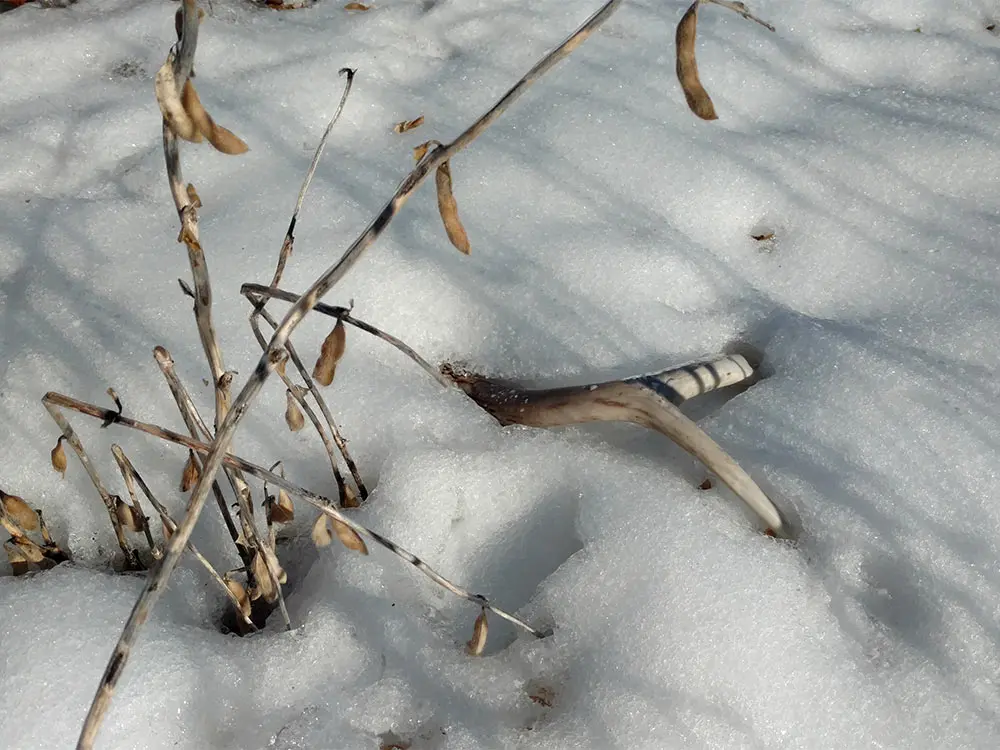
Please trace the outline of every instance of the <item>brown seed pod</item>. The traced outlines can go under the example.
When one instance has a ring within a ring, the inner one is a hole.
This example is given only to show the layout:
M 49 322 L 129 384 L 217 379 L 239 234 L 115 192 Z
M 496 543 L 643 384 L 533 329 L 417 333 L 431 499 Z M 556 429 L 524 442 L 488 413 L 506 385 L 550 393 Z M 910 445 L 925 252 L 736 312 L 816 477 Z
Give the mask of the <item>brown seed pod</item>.
M 294 518 L 294 506 L 288 494 L 284 489 L 280 489 L 278 495 L 277 500 L 270 503 L 269 512 L 269 519 L 272 524 L 281 524 L 291 522 Z
M 676 73 L 690 109 L 697 116 L 705 120 L 716 120 L 717 116 L 711 99 L 700 82 L 695 54 L 696 29 L 697 25 L 697 13 L 700 0 L 695 0 L 681 19 L 676 30 Z
M 368 555 L 367 547 L 360 535 L 349 526 L 335 518 L 331 518 L 330 521 L 333 528 L 334 532 L 341 543 L 350 550 L 358 552 L 363 555 Z
M 285 418 L 286 424 L 292 432 L 300 431 L 304 426 L 304 417 L 291 391 L 287 389 L 286 394 L 286 405 Z
M 469 655 L 478 656 L 482 654 L 487 641 L 488 633 L 488 629 L 486 609 L 484 608 L 475 621 L 472 639 L 466 643 L 466 650 Z
M 319 548 L 328 546 L 331 542 L 333 537 L 327 516 L 321 513 L 317 518 L 312 528 L 311 537 L 315 545 Z
M 19 576 L 30 572 L 31 567 L 29 562 L 18 546 L 11 542 L 4 543 L 4 549 L 7 555 L 14 576 Z
M 182 492 L 188 492 L 196 485 L 200 478 L 200 471 L 196 462 L 193 451 L 189 451 L 189 457 L 183 469 L 180 487 Z
M 373 5 L 369 5 L 367 6 L 361 3 L 357 2 L 350 2 L 345 5 L 343 9 L 350 11 L 355 11 L 362 12 L 367 11 L 373 8 Z
M 360 506 L 357 494 L 351 486 L 345 483 L 343 496 L 341 502 L 342 507 L 349 508 L 356 508 Z
M 3 509 L 13 522 L 24 531 L 36 531 L 39 527 L 39 523 L 37 514 L 21 497 L 13 495 L 9 495 L 1 491 Z
M 393 127 L 393 131 L 398 134 L 403 134 L 422 125 L 424 121 L 424 116 L 420 115 L 419 117 L 408 121 L 402 121 L 398 123 Z
M 337 364 L 344 354 L 346 347 L 346 331 L 342 320 L 338 320 L 334 328 L 324 341 L 322 345 L 320 354 L 313 369 L 312 377 L 323 386 L 328 386 L 332 383 L 335 373 Z
M 185 140 L 202 140 L 194 123 L 183 106 L 173 69 L 174 55 L 170 53 L 166 61 L 156 74 L 154 85 L 154 92 L 164 120 L 170 129 L 176 136 Z
M 181 100 L 182 105 L 189 119 L 194 125 L 196 132 L 195 136 L 187 140 L 199 143 L 204 135 L 216 150 L 233 156 L 247 152 L 249 147 L 239 138 L 229 130 L 215 123 L 202 104 L 193 84 L 190 79 L 185 82 Z
M 140 532 L 144 527 L 144 523 L 141 514 L 137 512 L 135 508 L 129 504 L 125 503 L 121 498 L 115 497 L 115 510 L 117 518 L 123 526 L 133 532 Z
M 241 614 L 245 617 L 249 617 L 251 612 L 250 599 L 243 585 L 237 581 L 227 578 L 224 579 L 227 588 L 239 602 L 239 609 Z
M 53 469 L 63 475 L 64 479 L 68 467 L 66 454 L 62 445 L 64 437 L 60 436 L 55 447 L 51 450 L 51 462 Z
M 468 237 L 458 216 L 457 204 L 453 196 L 451 175 L 449 163 L 446 159 L 436 170 L 436 181 L 438 205 L 440 214 L 450 241 L 462 254 L 469 254 L 471 250 Z
M 44 553 L 40 546 L 26 537 L 16 537 L 11 540 L 18 549 L 27 562 L 38 564 L 44 560 Z

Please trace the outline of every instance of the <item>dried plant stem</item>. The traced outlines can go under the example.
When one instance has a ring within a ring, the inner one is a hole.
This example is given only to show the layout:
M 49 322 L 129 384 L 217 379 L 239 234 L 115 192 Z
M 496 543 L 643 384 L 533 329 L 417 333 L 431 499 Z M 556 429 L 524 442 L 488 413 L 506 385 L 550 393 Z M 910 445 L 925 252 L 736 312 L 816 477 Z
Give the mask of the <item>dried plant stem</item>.
M 139 517 L 138 519 L 142 525 L 142 530 L 146 538 L 149 548 L 151 556 L 156 560 L 159 555 L 156 549 L 156 545 L 152 537 L 147 516 L 143 513 L 141 504 L 135 491 L 134 472 L 126 470 L 119 461 L 119 467 L 133 506 Z M 112 452 L 117 460 L 118 454 L 115 449 L 119 450 L 117 445 L 112 445 Z
M 137 552 L 132 546 L 125 535 L 125 531 L 118 516 L 115 501 L 106 488 L 94 465 L 90 460 L 81 442 L 70 424 L 56 406 L 46 401 L 45 408 L 59 427 L 64 437 L 73 449 L 98 492 L 107 510 L 119 545 L 125 557 L 124 563 L 127 570 L 140 570 L 144 569 Z M 112 415 L 117 413 L 108 410 Z
M 223 510 L 224 518 L 228 518 L 231 535 L 235 533 L 234 541 L 248 574 L 248 582 L 252 582 L 253 573 L 251 563 L 255 552 L 260 550 L 262 543 L 253 520 L 249 488 L 240 470 L 228 466 L 225 471 L 232 487 L 238 503 L 243 542 L 232 523 L 224 497 L 217 481 L 213 481 L 212 488 L 218 503 Z M 186 389 L 174 370 L 172 358 L 165 348 L 157 346 L 154 350 L 154 357 L 165 377 L 192 437 L 197 437 L 199 431 L 208 439 L 212 438 L 211 432 L 199 413 Z M 278 594 L 279 603 L 286 628 L 290 630 L 291 626 L 283 600 L 283 592 L 277 579 L 269 567 L 267 569 Z M 200 456 L 195 459 L 200 471 L 203 471 L 202 460 Z
M 112 453 L 127 483 L 130 487 L 137 482 L 141 490 L 160 517 L 169 532 L 174 533 L 177 526 L 164 505 L 157 500 L 141 476 L 119 446 L 112 445 Z M 193 543 L 189 542 L 186 547 L 202 565 L 213 579 L 219 584 L 236 609 L 237 615 L 251 631 L 256 632 L 258 630 L 250 618 L 243 614 L 240 601 L 229 588 L 221 576 L 207 559 L 198 550 Z
M 177 375 L 174 366 L 174 362 L 168 351 L 158 345 L 154 350 L 154 357 L 166 381 L 191 436 L 197 438 L 199 434 L 211 440 L 212 434 L 198 412 L 189 394 Z M 224 522 L 232 540 L 238 542 L 239 534 L 231 515 L 228 504 L 217 481 L 213 485 L 213 491 Z M 252 556 L 245 545 L 237 544 L 237 549 L 245 566 L 249 566 Z M 202 469 L 200 457 L 196 459 L 199 473 Z
M 764 21 L 751 13 L 749 11 L 745 4 L 741 2 L 733 2 L 729 0 L 700 0 L 700 2 L 714 4 L 727 8 L 737 13 L 745 19 L 753 21 L 763 26 L 769 30 L 775 33 L 775 27 L 769 23 Z
M 353 317 L 349 308 L 333 306 L 318 302 L 313 306 L 313 310 L 321 314 L 336 318 L 348 324 L 366 332 L 384 341 L 397 349 L 413 361 L 445 388 L 450 387 L 451 383 L 444 378 L 436 367 L 425 360 L 413 349 L 397 338 L 360 319 Z M 261 296 L 296 303 L 302 296 L 277 288 L 250 283 L 241 286 L 241 294 L 248 297 Z M 277 328 L 276 323 L 271 326 Z
M 267 349 L 223 421 L 217 426 L 215 439 L 204 461 L 203 472 L 192 493 L 188 511 L 176 532 L 167 543 L 163 559 L 133 608 L 105 671 L 78 741 L 78 750 L 90 750 L 141 626 L 175 568 L 199 518 L 216 474 L 221 468 L 240 422 L 271 373 L 283 356 L 283 350 L 292 332 L 314 306 L 349 271 L 362 255 L 378 238 L 416 189 L 435 168 L 468 146 L 541 76 L 574 50 L 609 18 L 621 4 L 622 0 L 609 0 L 571 36 L 539 62 L 486 113 L 449 145 L 437 148 L 404 179 L 383 209 L 346 251 L 340 260 L 323 274 L 289 310 L 275 332 Z M 196 31 L 198 23 L 195 0 L 184 0 L 183 32 L 177 59 L 179 72 L 190 73 L 182 69 L 185 61 L 193 60 Z M 166 135 L 164 141 L 169 171 L 171 161 Z M 334 509 L 326 508 L 323 512 L 332 513 Z
M 347 458 L 346 446 L 323 400 L 321 406 L 335 436 L 336 444 L 330 438 L 315 412 L 303 396 L 298 387 L 287 374 L 279 370 L 278 374 L 292 398 L 311 421 L 319 436 L 327 454 L 338 489 L 342 505 L 347 498 L 347 488 L 335 455 L 335 449 L 342 445 L 341 453 Z M 262 349 L 266 350 L 267 342 L 260 330 L 258 317 L 264 317 L 273 328 L 277 325 L 262 306 L 253 312 L 250 321 L 253 332 Z M 290 340 L 286 345 L 289 358 L 296 363 L 309 391 L 313 393 L 319 403 L 322 398 L 301 362 Z M 367 498 L 367 490 L 363 489 L 362 499 Z M 362 482 L 359 486 L 359 493 L 364 486 Z
M 232 454 L 227 453 L 222 459 L 223 463 L 283 489 L 312 505 L 330 517 L 342 523 L 392 552 L 420 570 L 426 576 L 457 596 L 489 609 L 498 615 L 537 637 L 545 637 L 546 633 L 532 627 L 518 618 L 494 606 L 483 596 L 474 594 L 444 578 L 419 558 L 385 537 L 352 520 L 350 516 L 340 511 L 331 499 L 306 489 L 289 481 L 280 475 Z M 129 418 L 98 406 L 57 393 L 51 392 L 44 397 L 47 401 L 92 417 L 104 420 L 109 419 L 118 424 L 170 442 L 201 454 L 208 454 L 213 446 L 165 428 Z

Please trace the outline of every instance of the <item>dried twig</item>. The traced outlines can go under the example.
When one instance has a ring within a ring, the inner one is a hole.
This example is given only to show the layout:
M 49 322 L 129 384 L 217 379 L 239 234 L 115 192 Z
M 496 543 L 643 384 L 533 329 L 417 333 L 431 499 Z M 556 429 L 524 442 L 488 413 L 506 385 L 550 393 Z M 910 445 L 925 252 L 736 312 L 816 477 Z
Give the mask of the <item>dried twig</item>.
M 350 309 L 317 302 L 312 309 L 318 313 L 339 319 L 384 341 L 397 349 L 413 361 L 445 388 L 452 384 L 440 374 L 438 368 L 426 361 L 414 350 L 399 339 L 358 318 L 352 317 Z M 294 303 L 301 299 L 300 295 L 280 289 L 251 283 L 246 283 L 241 286 L 241 294 L 250 298 L 257 296 L 272 298 Z M 272 327 L 276 328 L 277 324 L 272 322 Z
M 295 484 L 275 473 L 228 452 L 222 457 L 221 462 L 283 489 L 312 505 L 331 518 L 379 544 L 415 567 L 432 580 L 455 595 L 491 610 L 499 616 L 537 637 L 545 637 L 546 633 L 532 627 L 515 616 L 493 605 L 482 595 L 474 594 L 443 577 L 419 558 L 387 538 L 353 520 L 337 508 L 332 500 Z M 43 400 L 98 419 L 111 419 L 113 423 L 136 430 L 184 447 L 202 454 L 209 454 L 214 446 L 159 426 L 139 421 L 86 402 L 53 392 L 48 392 Z
M 111 449 L 114 457 L 119 466 L 123 476 L 129 484 L 137 483 L 147 499 L 159 515 L 168 532 L 173 533 L 176 529 L 176 525 L 166 508 L 158 501 L 134 466 L 118 445 L 112 445 Z M 245 612 L 242 603 L 207 559 L 198 550 L 193 543 L 189 542 L 186 547 L 202 565 L 213 579 L 220 585 L 236 609 L 237 614 L 250 631 L 257 632 L 257 628 Z
M 130 570 L 141 570 L 145 567 L 140 560 L 138 554 L 126 537 L 123 527 L 117 513 L 115 500 L 107 490 L 94 465 L 89 458 L 81 442 L 70 424 L 56 406 L 46 401 L 45 408 L 59 427 L 65 440 L 70 444 L 98 492 L 108 512 L 117 541 L 125 556 L 125 569 Z M 112 414 L 118 413 L 108 411 Z
M 609 18 L 621 4 L 622 0 L 609 0 L 569 38 L 541 60 L 485 114 L 447 146 L 437 148 L 406 177 L 378 215 L 352 244 L 337 263 L 325 272 L 290 309 L 274 334 L 267 349 L 222 422 L 217 427 L 215 440 L 204 461 L 203 473 L 192 494 L 187 514 L 166 546 L 163 559 L 134 606 L 108 664 L 82 730 L 78 745 L 79 750 L 90 749 L 133 646 L 140 626 L 157 600 L 176 566 L 203 508 L 215 476 L 224 462 L 228 448 L 242 419 L 274 368 L 283 357 L 283 350 L 292 332 L 314 306 L 350 269 L 376 240 L 431 171 L 468 146 L 541 76 L 574 50 Z M 198 25 L 195 0 L 184 0 L 183 32 L 178 57 L 178 73 L 189 73 Z M 171 158 L 165 127 L 165 148 L 169 171 Z M 173 144 L 176 160 L 176 140 Z M 324 512 L 336 512 L 327 507 Z

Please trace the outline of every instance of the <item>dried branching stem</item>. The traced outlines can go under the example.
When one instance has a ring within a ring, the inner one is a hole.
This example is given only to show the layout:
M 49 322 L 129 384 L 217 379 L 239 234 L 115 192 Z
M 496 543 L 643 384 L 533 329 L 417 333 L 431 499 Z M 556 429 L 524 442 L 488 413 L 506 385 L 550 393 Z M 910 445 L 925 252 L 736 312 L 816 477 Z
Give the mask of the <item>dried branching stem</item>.
M 165 527 L 172 533 L 176 531 L 176 525 L 166 508 L 157 499 L 141 476 L 119 446 L 113 444 L 111 448 L 114 457 L 119 467 L 128 484 L 138 483 L 142 492 L 159 515 Z M 193 556 L 199 561 L 209 574 L 211 578 L 218 583 L 233 604 L 237 614 L 250 631 L 254 632 L 258 630 L 250 618 L 243 613 L 241 603 L 226 584 L 222 577 L 191 541 L 186 546 Z
M 433 170 L 468 146 L 540 77 L 572 52 L 616 11 L 623 0 L 609 0 L 571 36 L 541 60 L 485 114 L 449 145 L 437 148 L 404 179 L 386 205 L 335 265 L 322 274 L 285 315 L 254 371 L 217 428 L 214 442 L 204 461 L 203 472 L 192 494 L 188 512 L 166 546 L 163 559 L 134 606 L 108 664 L 78 741 L 78 750 L 90 750 L 135 641 L 139 628 L 156 602 L 178 562 L 201 513 L 215 477 L 223 464 L 237 428 L 272 371 L 284 355 L 282 351 L 295 328 L 329 290 L 339 282 L 381 234 L 413 193 Z M 196 0 L 184 0 L 182 34 L 175 72 L 178 81 L 186 81 L 194 55 L 198 22 Z M 179 160 L 176 155 L 176 139 L 171 135 L 173 159 L 165 128 L 164 144 L 169 171 L 172 160 L 179 171 Z M 177 202 L 183 220 L 183 202 Z M 332 508 L 323 508 L 326 513 L 337 513 Z
M 418 569 L 429 578 L 455 595 L 488 609 L 526 631 L 537 637 L 545 637 L 545 633 L 532 627 L 515 616 L 491 604 L 485 597 L 470 592 L 440 575 L 419 558 L 385 537 L 352 520 L 350 516 L 338 510 L 332 500 L 293 483 L 275 473 L 235 455 L 227 453 L 222 459 L 222 463 L 281 488 L 312 505 L 331 518 L 343 524 L 387 549 Z M 50 391 L 43 399 L 48 403 L 52 403 L 98 419 L 109 420 L 116 424 L 165 440 L 201 454 L 208 454 L 212 449 L 212 445 L 196 440 L 160 426 L 142 422 L 95 405 Z

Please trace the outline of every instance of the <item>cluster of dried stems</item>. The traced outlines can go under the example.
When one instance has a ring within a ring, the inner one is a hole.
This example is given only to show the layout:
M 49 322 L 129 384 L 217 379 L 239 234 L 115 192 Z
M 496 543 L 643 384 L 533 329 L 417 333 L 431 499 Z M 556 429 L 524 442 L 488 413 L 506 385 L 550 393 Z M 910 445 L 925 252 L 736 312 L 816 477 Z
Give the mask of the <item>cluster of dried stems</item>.
M 263 353 L 255 369 L 236 397 L 212 321 L 212 290 L 199 231 L 197 190 L 182 177 L 179 141 L 207 142 L 224 154 L 246 153 L 247 144 L 208 115 L 191 80 L 199 27 L 204 14 L 193 0 L 184 0 L 176 16 L 177 41 L 155 78 L 155 94 L 163 117 L 162 136 L 168 181 L 180 224 L 179 242 L 186 247 L 192 283 L 180 282 L 182 290 L 193 299 L 195 320 L 214 386 L 215 410 L 211 425 L 203 418 L 176 372 L 170 353 L 158 346 L 153 353 L 186 427 L 187 435 L 126 416 L 120 398 L 109 388 L 114 410 L 55 393 L 46 393 L 42 402 L 62 432 L 51 456 L 53 468 L 65 474 L 67 463 L 62 442 L 70 445 L 103 500 L 128 570 L 154 565 L 109 661 L 79 739 L 78 748 L 91 748 L 140 629 L 186 549 L 207 571 L 231 603 L 243 633 L 255 632 L 276 607 L 290 629 L 281 586 L 287 582 L 274 529 L 295 519 L 294 498 L 317 510 L 310 536 L 319 548 L 336 539 L 348 549 L 367 556 L 369 542 L 385 548 L 455 595 L 473 603 L 479 610 L 467 651 L 481 655 L 488 636 L 488 611 L 539 638 L 547 634 L 439 574 L 418 557 L 353 519 L 349 511 L 367 499 L 369 493 L 320 388 L 332 385 L 347 343 L 346 326 L 357 328 L 394 346 L 445 387 L 458 387 L 501 422 L 547 427 L 597 420 L 628 420 L 662 432 L 699 459 L 758 515 L 769 532 L 784 537 L 789 531 L 779 511 L 740 466 L 676 407 L 684 400 L 753 377 L 753 367 L 742 356 L 720 356 L 704 362 L 619 381 L 531 392 L 448 366 L 434 367 L 398 339 L 353 316 L 351 309 L 319 302 L 376 240 L 423 181 L 434 171 L 439 209 L 448 240 L 465 255 L 472 247 L 458 214 L 449 161 L 482 134 L 528 87 L 574 50 L 618 9 L 623 0 L 609 0 L 557 48 L 546 55 L 486 113 L 449 144 L 428 141 L 415 149 L 416 164 L 380 212 L 337 262 L 300 295 L 279 288 L 294 242 L 294 231 L 303 201 L 329 135 L 344 108 L 355 73 L 345 67 L 346 85 L 338 108 L 323 135 L 302 186 L 269 285 L 244 284 L 241 291 L 250 305 L 250 325 Z M 227 452 L 240 422 L 271 374 L 276 372 L 286 393 L 285 422 L 292 432 L 312 424 L 324 447 L 339 491 L 336 497 L 324 497 L 286 479 L 278 464 L 267 469 Z M 68 410 L 165 440 L 188 450 L 179 490 L 190 494 L 183 518 L 175 521 L 118 444 L 111 447 L 129 499 L 110 493 L 65 414 Z M 4 545 L 15 572 L 60 563 L 68 557 L 53 541 L 40 514 L 18 497 L 3 492 L 0 519 L 12 538 Z M 715 119 L 715 110 L 698 77 L 694 53 L 696 14 L 701 1 L 722 5 L 756 21 L 742 4 L 720 0 L 696 0 L 677 27 L 676 67 L 678 79 L 692 111 L 704 119 Z M 189 541 L 209 495 L 214 498 L 242 565 L 222 574 Z M 305 316 L 313 310 L 337 320 L 309 369 L 289 338 Z M 259 528 L 254 509 L 254 481 L 261 483 L 266 534 Z M 274 299 L 292 305 L 277 320 L 267 308 Z M 160 519 L 161 533 L 154 534 L 143 503 L 147 503 Z M 397 124 L 397 133 L 420 126 L 423 116 Z M 233 514 L 220 472 L 237 509 Z

